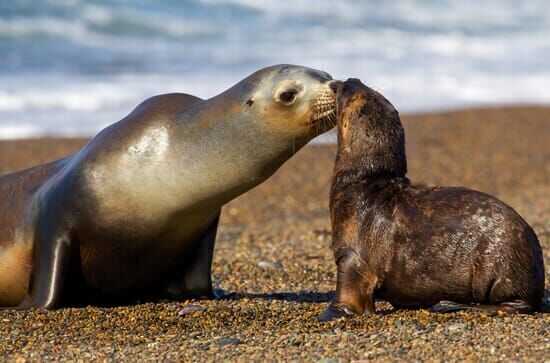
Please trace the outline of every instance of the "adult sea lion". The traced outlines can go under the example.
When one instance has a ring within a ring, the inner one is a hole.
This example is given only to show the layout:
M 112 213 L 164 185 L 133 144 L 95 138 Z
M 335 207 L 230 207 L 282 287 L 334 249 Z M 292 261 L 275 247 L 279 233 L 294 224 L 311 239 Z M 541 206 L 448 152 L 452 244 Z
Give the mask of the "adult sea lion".
M 207 100 L 184 94 L 166 94 L 148 99 L 122 120 L 104 129 L 76 154 L 61 160 L 0 177 L 0 305 L 19 308 L 54 308 L 64 304 L 113 303 L 130 299 L 154 299 L 168 294 L 173 297 L 213 297 L 210 268 L 221 206 L 265 180 L 309 140 L 332 127 L 335 88 L 330 75 L 324 72 L 294 65 L 277 65 L 260 70 L 219 95 Z
M 338 147 L 330 195 L 330 208 L 332 224 L 332 246 L 338 270 L 336 296 L 327 309 L 318 318 L 323 321 L 350 315 L 375 312 L 374 299 L 379 297 L 398 307 L 431 307 L 432 311 L 443 312 L 471 309 L 490 312 L 527 313 L 539 307 L 544 291 L 544 270 L 542 250 L 534 231 L 513 209 L 492 196 L 463 188 L 428 187 L 412 185 L 405 175 L 407 170 L 404 132 L 397 111 L 383 96 L 354 79 L 350 79 L 339 88 L 337 98 Z

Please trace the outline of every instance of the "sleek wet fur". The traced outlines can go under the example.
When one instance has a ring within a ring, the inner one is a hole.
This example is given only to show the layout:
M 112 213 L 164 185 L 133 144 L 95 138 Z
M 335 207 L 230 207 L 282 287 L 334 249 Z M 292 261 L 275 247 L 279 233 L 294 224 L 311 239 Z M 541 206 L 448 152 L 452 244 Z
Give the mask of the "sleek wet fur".
M 528 313 L 539 307 L 543 295 L 544 283 L 543 255 L 538 239 L 531 227 L 510 207 L 495 198 L 483 193 L 458 187 L 429 187 L 412 185 L 405 175 L 407 170 L 404 131 L 397 111 L 383 96 L 354 79 L 349 79 L 338 90 L 337 103 L 338 147 L 330 196 L 330 209 L 332 224 L 332 246 L 338 270 L 336 296 L 319 320 L 327 320 L 349 315 L 375 312 L 374 298 L 382 298 L 397 307 L 431 307 L 432 311 L 445 312 L 466 309 L 484 310 L 494 314 L 499 311 Z
M 210 271 L 217 226 L 222 205 L 265 180 L 314 136 L 331 128 L 335 113 L 335 88 L 328 73 L 298 66 L 279 65 L 260 70 L 219 95 L 207 100 L 184 94 L 172 94 L 157 96 L 145 101 L 124 119 L 104 129 L 78 153 L 62 160 L 0 177 L 0 306 L 19 308 L 54 308 L 62 305 L 107 304 L 164 298 L 213 297 Z

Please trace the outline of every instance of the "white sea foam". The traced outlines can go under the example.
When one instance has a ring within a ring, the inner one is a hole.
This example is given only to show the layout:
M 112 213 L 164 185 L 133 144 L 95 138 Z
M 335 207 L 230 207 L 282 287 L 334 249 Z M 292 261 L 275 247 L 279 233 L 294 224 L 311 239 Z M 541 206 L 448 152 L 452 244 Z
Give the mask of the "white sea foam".
M 13 125 L 7 124 L 9 125 L 0 125 L 0 136 L 4 139 L 15 139 L 43 136 L 43 130 L 39 127 L 35 125 L 31 124 L 21 124 Z
M 15 5 L 0 5 L 0 138 L 49 135 L 90 135 L 127 114 L 144 99 L 156 94 L 171 92 L 188 92 L 204 98 L 214 96 L 262 66 L 280 63 L 302 64 L 327 71 L 337 78 L 357 77 L 384 93 L 402 112 L 435 110 L 502 103 L 550 103 L 550 35 L 550 13 L 545 0 L 516 1 L 508 0 L 446 0 L 438 2 L 415 0 L 362 1 L 296 0 L 289 2 L 266 0 L 198 0 L 183 2 L 132 3 L 112 1 L 37 1 Z
M 0 90 L 0 138 L 13 138 L 29 136 L 54 135 L 76 136 L 94 134 L 102 128 L 122 118 L 143 100 L 155 94 L 174 92 L 184 92 L 207 98 L 217 94 L 243 78 L 246 74 L 228 75 L 224 77 L 204 74 L 172 77 L 164 75 L 131 76 L 117 77 L 101 80 L 81 78 L 65 84 L 51 78 L 36 79 L 26 87 L 18 86 Z M 550 72 L 531 76 L 524 74 L 495 79 L 485 74 L 469 73 L 454 77 L 435 75 L 429 73 L 411 74 L 398 72 L 381 75 L 373 73 L 363 76 L 361 68 L 353 71 L 348 68 L 346 72 L 335 72 L 335 77 L 344 78 L 347 72 L 360 76 L 371 86 L 385 94 L 401 112 L 421 111 L 507 103 L 548 103 L 550 99 Z M 0 77 L 1 85 L 13 83 L 17 79 L 7 80 Z

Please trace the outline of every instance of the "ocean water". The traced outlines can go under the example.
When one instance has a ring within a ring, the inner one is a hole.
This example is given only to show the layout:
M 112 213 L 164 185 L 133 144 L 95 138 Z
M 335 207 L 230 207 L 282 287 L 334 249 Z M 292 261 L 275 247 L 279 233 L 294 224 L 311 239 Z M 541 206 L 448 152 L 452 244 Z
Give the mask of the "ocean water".
M 550 103 L 550 8 L 547 0 L 443 0 L 439 1 L 419 0 L 310 0 L 277 1 L 265 0 L 102 0 L 0 0 L 0 139 L 52 135 L 91 135 L 130 112 L 139 102 L 152 95 L 170 92 L 188 92 L 206 98 L 217 94 L 259 68 L 276 63 L 301 64 L 327 71 L 337 78 L 358 77 L 387 96 L 401 112 L 440 110 L 483 105 L 517 103 Z

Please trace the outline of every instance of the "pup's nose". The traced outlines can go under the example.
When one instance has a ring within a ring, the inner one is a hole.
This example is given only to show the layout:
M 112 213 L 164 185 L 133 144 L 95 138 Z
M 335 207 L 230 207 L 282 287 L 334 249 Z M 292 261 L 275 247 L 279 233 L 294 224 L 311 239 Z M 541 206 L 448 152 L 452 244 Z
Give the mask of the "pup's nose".
M 353 93 L 357 91 L 362 87 L 364 86 L 359 79 L 355 78 L 350 78 L 344 82 L 342 82 L 342 87 L 341 85 L 340 91 L 342 94 L 347 93 Z
M 331 89 L 334 93 L 338 93 L 337 92 L 339 88 L 344 83 L 341 81 L 337 80 L 333 80 L 328 83 L 328 84 Z
M 362 86 L 363 85 L 360 79 L 356 78 L 350 78 L 344 82 L 344 86 L 347 88 L 351 88 L 355 89 Z

